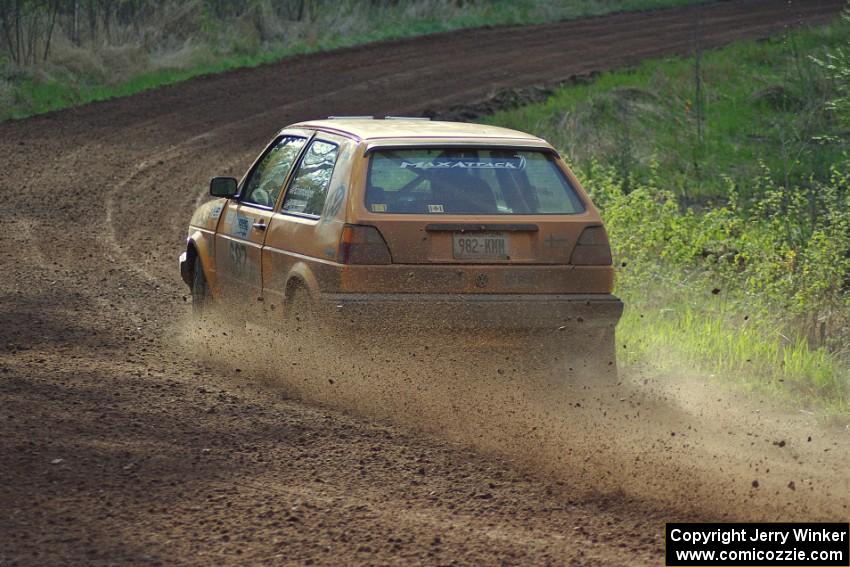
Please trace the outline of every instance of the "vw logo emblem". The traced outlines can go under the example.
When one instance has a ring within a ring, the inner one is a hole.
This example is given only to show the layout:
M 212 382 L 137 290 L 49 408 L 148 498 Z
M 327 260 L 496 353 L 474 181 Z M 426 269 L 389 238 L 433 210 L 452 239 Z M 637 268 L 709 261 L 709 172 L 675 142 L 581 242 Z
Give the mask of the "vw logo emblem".
M 476 278 L 475 283 L 477 287 L 482 288 L 486 287 L 488 284 L 489 279 L 487 275 L 482 273 L 478 274 L 477 274 Z

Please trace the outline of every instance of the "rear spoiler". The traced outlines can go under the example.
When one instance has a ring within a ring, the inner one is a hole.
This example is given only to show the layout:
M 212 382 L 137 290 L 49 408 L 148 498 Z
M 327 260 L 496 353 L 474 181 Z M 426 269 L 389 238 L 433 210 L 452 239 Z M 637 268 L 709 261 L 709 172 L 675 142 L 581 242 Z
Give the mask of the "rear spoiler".
M 519 139 L 512 141 L 501 139 L 490 142 L 485 140 L 477 141 L 460 141 L 438 142 L 424 139 L 420 142 L 414 140 L 396 141 L 380 141 L 372 140 L 367 143 L 364 152 L 364 157 L 375 151 L 386 150 L 441 149 L 451 148 L 487 150 L 527 150 L 544 152 L 556 156 L 560 155 L 555 149 L 542 140 Z

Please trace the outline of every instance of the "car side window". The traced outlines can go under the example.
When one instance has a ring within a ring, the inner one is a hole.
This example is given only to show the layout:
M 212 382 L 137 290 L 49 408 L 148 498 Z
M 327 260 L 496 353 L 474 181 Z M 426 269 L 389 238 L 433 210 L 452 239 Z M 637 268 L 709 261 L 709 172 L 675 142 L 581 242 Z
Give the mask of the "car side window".
M 293 166 L 301 149 L 307 140 L 301 137 L 286 136 L 280 139 L 263 157 L 254 169 L 244 187 L 242 201 L 253 204 L 269 207 L 274 206 L 289 172 Z
M 306 151 L 286 193 L 282 208 L 284 212 L 307 214 L 316 216 L 320 215 L 324 206 L 333 171 L 339 152 L 339 147 L 335 144 L 319 140 L 314 140 Z

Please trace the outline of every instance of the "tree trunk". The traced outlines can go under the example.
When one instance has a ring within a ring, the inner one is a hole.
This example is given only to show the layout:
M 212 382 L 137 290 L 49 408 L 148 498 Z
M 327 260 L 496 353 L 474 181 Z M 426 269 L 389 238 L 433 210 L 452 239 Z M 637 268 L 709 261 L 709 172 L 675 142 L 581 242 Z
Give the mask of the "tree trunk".
M 79 0 L 73 0 L 73 21 L 72 42 L 78 47 L 80 46 L 79 11 L 80 11 Z
M 46 62 L 48 58 L 52 36 L 60 6 L 60 0 L 53 0 L 51 3 L 52 10 L 50 15 L 50 19 L 47 30 L 45 40 L 45 46 L 43 54 L 43 61 Z
M 16 0 L 15 3 L 14 15 L 15 41 L 16 48 L 15 49 L 15 54 L 13 58 L 18 64 L 21 64 L 21 49 L 22 45 L 21 30 L 21 0 Z
M 2 32 L 10 54 L 10 56 L 13 62 L 18 63 L 14 40 L 14 7 L 10 4 L 2 4 L 2 12 L 0 12 L 0 25 L 2 25 Z
M 97 42 L 97 4 L 96 0 L 88 0 L 88 15 L 89 34 L 90 40 L 93 44 Z

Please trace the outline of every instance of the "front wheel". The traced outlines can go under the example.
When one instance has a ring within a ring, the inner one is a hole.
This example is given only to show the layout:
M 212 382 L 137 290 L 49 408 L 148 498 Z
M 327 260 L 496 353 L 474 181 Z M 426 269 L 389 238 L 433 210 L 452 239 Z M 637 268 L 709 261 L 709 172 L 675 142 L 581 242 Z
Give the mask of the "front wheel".
M 209 286 L 205 276 L 200 258 L 197 255 L 194 260 L 193 275 L 191 291 L 192 297 L 192 305 L 194 314 L 199 316 L 205 313 L 211 301 L 211 295 Z

